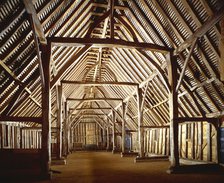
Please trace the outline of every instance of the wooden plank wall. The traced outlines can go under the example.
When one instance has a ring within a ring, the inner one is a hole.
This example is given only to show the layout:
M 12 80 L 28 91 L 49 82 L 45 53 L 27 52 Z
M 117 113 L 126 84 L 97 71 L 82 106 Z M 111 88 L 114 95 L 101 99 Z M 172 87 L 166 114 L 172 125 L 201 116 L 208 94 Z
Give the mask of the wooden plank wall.
M 195 123 L 187 123 L 179 124 L 179 152 L 180 158 L 195 160 L 200 160 L 210 162 L 217 162 L 217 152 L 216 147 L 217 143 L 216 130 L 212 125 L 206 122 L 197 122 Z M 0 149 L 15 149 L 19 148 L 26 149 L 37 149 L 41 148 L 41 130 L 34 129 L 24 128 L 14 125 L 0 124 Z M 74 128 L 73 139 L 73 146 L 77 149 L 82 149 L 85 145 L 90 144 L 95 144 L 100 149 L 104 149 L 112 147 L 112 131 L 109 127 L 109 146 L 107 146 L 108 141 L 107 136 L 107 131 L 103 132 L 102 128 L 96 123 L 94 122 L 92 123 L 81 123 Z M 144 151 L 146 156 L 149 156 L 153 154 L 164 155 L 169 155 L 169 128 L 157 128 L 153 129 L 145 129 L 144 134 Z M 130 136 L 130 144 L 131 146 L 129 150 L 134 152 L 138 152 L 138 139 L 137 132 L 131 132 L 129 136 Z M 121 147 L 121 136 L 117 132 L 116 137 L 116 148 L 119 150 Z M 223 126 L 223 121 L 220 125 Z M 104 138 L 105 142 L 102 142 Z
M 168 155 L 169 153 L 169 129 L 167 128 L 158 128 L 154 129 L 147 129 L 145 132 L 145 155 L 148 156 L 152 155 L 153 154 L 164 155 Z
M 101 147 L 103 143 L 102 138 L 103 140 L 103 135 L 102 131 L 100 127 L 97 123 L 93 122 L 91 123 L 87 122 L 89 123 L 83 122 L 85 123 L 79 123 L 74 129 L 74 146 L 76 150 L 78 150 L 82 149 L 87 145 L 93 144 L 97 146 L 98 148 L 102 148 Z
M 185 158 L 195 160 L 201 160 L 211 162 L 216 162 L 217 158 L 216 149 L 216 129 L 210 124 L 206 122 L 198 122 L 196 123 L 188 123 L 179 125 L 179 153 L 181 158 Z
M 39 130 L 31 129 L 33 130 L 25 129 L 21 128 L 20 126 L 12 125 L 0 124 L 0 149 L 19 149 L 17 148 L 26 149 L 37 149 L 41 148 L 41 131 Z

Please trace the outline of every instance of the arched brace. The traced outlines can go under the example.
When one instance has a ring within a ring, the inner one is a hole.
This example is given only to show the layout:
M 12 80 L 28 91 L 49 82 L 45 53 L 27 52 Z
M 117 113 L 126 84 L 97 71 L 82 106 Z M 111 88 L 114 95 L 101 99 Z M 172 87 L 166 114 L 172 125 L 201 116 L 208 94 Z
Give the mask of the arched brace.
M 163 83 L 168 91 L 169 93 L 170 91 L 170 85 L 166 76 L 164 72 L 160 66 L 149 56 L 143 51 L 141 49 L 137 49 L 138 52 L 151 62 L 152 65 L 154 66 L 156 71 L 157 71 L 163 82 Z
M 103 15 L 96 20 L 92 25 L 87 32 L 85 36 L 85 38 L 90 38 L 92 31 L 105 19 L 110 15 L 110 10 L 109 10 L 105 13 L 103 14 L 105 15 Z
M 138 41 L 137 37 L 135 33 L 131 27 L 121 16 L 122 15 L 120 15 L 115 12 L 114 15 L 125 28 L 126 26 L 126 28 L 132 36 L 134 41 L 134 42 L 138 42 Z

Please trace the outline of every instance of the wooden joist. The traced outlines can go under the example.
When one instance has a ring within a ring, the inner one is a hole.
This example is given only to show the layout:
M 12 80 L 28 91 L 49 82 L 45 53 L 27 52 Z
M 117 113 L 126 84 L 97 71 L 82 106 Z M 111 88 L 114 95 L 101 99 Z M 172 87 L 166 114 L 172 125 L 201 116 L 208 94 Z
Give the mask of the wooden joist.
M 86 38 L 80 38 L 60 37 L 51 37 L 47 39 L 52 45 L 57 46 L 80 46 L 87 45 L 95 47 L 105 47 L 109 48 L 114 47 L 123 48 L 134 49 L 149 50 L 157 52 L 168 52 L 172 50 L 173 49 L 164 46 L 156 45 L 158 44 L 139 42 L 130 42 L 122 40 L 114 39 L 106 39 L 90 38 L 92 39 Z
M 101 101 L 121 101 L 124 99 L 120 98 L 85 98 L 81 99 L 73 98 L 68 98 L 65 100 L 70 101 L 77 101 L 82 102 L 83 101 L 88 102 L 92 101 L 90 102 Z
M 81 86 L 138 86 L 138 83 L 126 82 L 114 82 L 106 81 L 102 82 L 86 81 L 74 81 L 66 80 L 62 80 L 61 83 L 64 84 L 80 85 Z
M 140 126 L 143 128 L 156 129 L 169 128 L 171 126 L 167 125 L 163 125 L 161 126 Z
M 33 122 L 41 124 L 42 122 L 42 118 L 40 117 L 28 117 L 12 116 L 0 116 L 0 122 Z
M 86 111 L 91 110 L 111 110 L 111 108 L 109 107 L 98 107 L 100 108 L 94 107 L 88 108 L 82 107 L 84 108 L 78 108 L 74 110 L 84 110 Z M 73 110 L 71 107 L 70 110 Z

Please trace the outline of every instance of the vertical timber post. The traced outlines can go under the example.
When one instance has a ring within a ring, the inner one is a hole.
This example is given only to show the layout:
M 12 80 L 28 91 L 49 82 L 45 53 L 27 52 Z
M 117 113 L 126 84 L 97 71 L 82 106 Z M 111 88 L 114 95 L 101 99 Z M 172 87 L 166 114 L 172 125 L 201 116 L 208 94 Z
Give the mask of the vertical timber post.
M 137 90 L 137 100 L 138 116 L 138 141 L 139 153 L 139 157 L 144 157 L 144 134 L 143 121 L 143 117 L 142 102 L 142 92 L 141 87 L 140 89 L 138 85 Z
M 42 45 L 42 53 L 41 58 L 42 56 L 42 62 L 44 73 L 44 82 L 42 88 L 42 144 L 42 174 L 43 178 L 50 178 L 50 173 L 51 153 L 51 100 L 50 81 L 50 63 L 51 49 L 51 45 L 49 44 L 47 45 Z
M 125 153 L 125 138 L 126 134 L 125 133 L 125 104 L 126 103 L 122 102 L 122 153 Z
M 2 124 L 0 124 L 0 142 L 1 146 L 0 144 L 0 149 L 3 149 L 3 134 L 2 130 L 3 132 Z
M 110 130 L 108 125 L 107 128 L 107 148 L 106 146 L 107 152 L 110 148 Z
M 112 111 L 112 118 L 113 124 L 112 129 L 113 133 L 112 140 L 113 144 L 112 153 L 115 153 L 116 149 L 116 141 L 115 143 L 116 131 L 115 125 L 116 121 L 116 116 L 115 111 Z
M 57 159 L 61 159 L 62 157 L 62 85 L 58 85 L 60 86 L 56 86 L 57 94 L 57 103 L 58 107 L 57 116 L 57 149 L 56 153 L 57 155 Z
M 171 173 L 172 173 L 176 170 L 175 169 L 179 167 L 179 163 L 178 136 L 178 124 L 177 120 L 178 116 L 178 92 L 176 91 L 177 83 L 177 61 L 175 56 L 174 58 L 173 52 L 171 52 L 167 54 L 167 59 L 168 75 L 168 79 L 170 87 L 169 98 L 170 121 L 170 156 L 171 166 L 169 170 L 166 172 Z
M 68 112 L 67 108 L 68 110 L 67 106 L 67 102 L 64 103 L 64 107 L 65 111 L 64 109 L 65 113 L 64 124 L 64 155 L 67 156 L 69 151 L 68 150 L 69 146 L 68 148 L 68 140 L 69 140 L 68 138 L 69 134 L 68 129 L 69 117 Z

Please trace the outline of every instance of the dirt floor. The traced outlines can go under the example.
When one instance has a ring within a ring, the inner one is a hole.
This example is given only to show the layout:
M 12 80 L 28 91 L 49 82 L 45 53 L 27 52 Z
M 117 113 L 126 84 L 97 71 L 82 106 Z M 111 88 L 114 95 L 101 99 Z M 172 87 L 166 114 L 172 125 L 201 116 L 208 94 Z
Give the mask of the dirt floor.
M 148 182 L 153 183 L 215 183 L 224 183 L 224 171 L 214 172 L 191 173 L 185 174 L 167 174 L 166 171 L 169 166 L 169 161 L 149 162 L 134 163 L 134 157 L 129 157 L 121 158 L 120 154 L 113 154 L 110 152 L 76 152 L 68 156 L 67 165 L 62 165 L 52 166 L 52 170 L 54 171 L 53 176 L 51 181 L 39 181 L 34 183 L 96 183 L 144 183 Z

